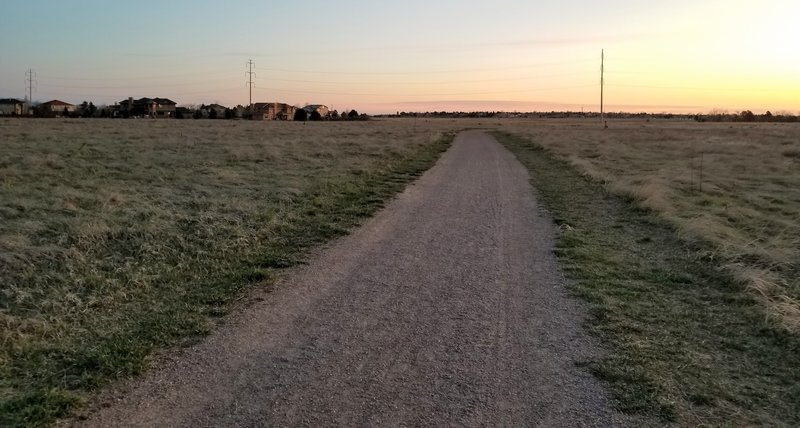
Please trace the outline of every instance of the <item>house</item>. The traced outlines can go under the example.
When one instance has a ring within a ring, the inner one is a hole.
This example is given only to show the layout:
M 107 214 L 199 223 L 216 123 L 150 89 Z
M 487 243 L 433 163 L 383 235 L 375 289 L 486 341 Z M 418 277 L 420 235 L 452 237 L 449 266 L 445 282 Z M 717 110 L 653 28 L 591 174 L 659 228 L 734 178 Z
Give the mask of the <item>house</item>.
M 254 103 L 251 109 L 246 112 L 246 116 L 253 120 L 293 120 L 295 112 L 297 108 L 291 105 L 275 102 L 271 102 L 269 103 Z
M 22 115 L 25 107 L 25 102 L 17 99 L 11 98 L 7 98 L 5 99 L 0 99 L 0 116 L 11 115 Z
M 58 100 L 53 100 L 41 104 L 36 108 L 40 116 L 51 117 L 58 117 L 64 114 L 67 114 L 75 112 L 77 106 Z
M 161 117 L 166 118 L 175 116 L 176 108 L 176 103 L 170 99 L 164 98 L 142 98 L 135 100 L 131 97 L 118 103 L 119 107 L 119 114 L 124 117 L 130 117 L 143 116 L 156 118 Z
M 322 118 L 326 118 L 329 114 L 329 109 L 327 106 L 323 105 L 306 105 L 306 106 L 302 108 L 307 111 L 310 117 L 312 113 L 316 111 Z
M 201 106 L 202 114 L 204 118 L 211 118 L 224 119 L 227 108 L 224 106 L 214 103 L 215 104 L 205 105 Z

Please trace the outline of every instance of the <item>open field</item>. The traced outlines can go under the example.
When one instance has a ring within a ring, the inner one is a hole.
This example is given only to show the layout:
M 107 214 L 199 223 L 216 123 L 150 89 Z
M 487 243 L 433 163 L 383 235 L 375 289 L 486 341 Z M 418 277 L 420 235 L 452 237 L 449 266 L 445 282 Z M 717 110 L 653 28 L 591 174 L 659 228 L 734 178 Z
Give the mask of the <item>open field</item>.
M 800 127 L 795 124 L 746 124 L 655 121 L 610 122 L 610 129 L 603 130 L 596 122 L 578 121 L 506 121 L 502 129 L 527 138 L 569 162 L 588 175 L 605 183 L 610 192 L 632 196 L 643 206 L 675 225 L 683 238 L 712 244 L 707 259 L 726 268 L 763 303 L 767 315 L 794 332 L 800 332 Z
M 226 312 L 241 290 L 251 285 L 270 286 L 275 269 L 295 264 L 311 246 L 341 234 L 380 207 L 382 202 L 431 165 L 452 138 L 432 127 L 412 129 L 401 123 L 334 123 L 316 124 L 228 121 L 3 120 L 0 124 L 0 329 L 0 426 L 36 424 L 57 418 L 85 399 L 87 392 L 111 380 L 140 372 L 153 349 L 174 345 L 211 328 L 215 317 Z
M 764 315 L 764 305 L 709 255 L 709 244 L 688 241 L 677 235 L 674 224 L 642 208 L 638 200 L 610 192 L 602 182 L 589 178 L 579 169 L 555 157 L 532 140 L 498 132 L 498 137 L 529 169 L 532 181 L 559 230 L 556 252 L 576 294 L 588 302 L 591 317 L 586 325 L 609 350 L 606 356 L 582 364 L 608 384 L 624 412 L 659 417 L 663 423 L 690 427 L 705 426 L 798 426 L 800 422 L 800 363 L 797 358 L 800 347 L 800 337 Z
M 624 411 L 649 413 L 685 425 L 726 423 L 792 425 L 800 420 L 800 370 L 797 366 L 800 284 L 800 128 L 795 124 L 721 124 L 665 121 L 612 123 L 603 131 L 596 122 L 564 120 L 391 120 L 339 123 L 307 123 L 227 121 L 63 120 L 0 120 L 0 425 L 43 423 L 67 413 L 108 381 L 142 372 L 154 350 L 185 343 L 210 329 L 248 287 L 270 287 L 279 269 L 301 262 L 308 249 L 347 231 L 431 165 L 456 130 L 472 127 L 497 129 L 520 137 L 504 141 L 530 169 L 533 181 L 562 231 L 558 254 L 578 292 L 594 308 L 591 329 L 610 348 L 608 358 L 585 365 L 612 385 Z

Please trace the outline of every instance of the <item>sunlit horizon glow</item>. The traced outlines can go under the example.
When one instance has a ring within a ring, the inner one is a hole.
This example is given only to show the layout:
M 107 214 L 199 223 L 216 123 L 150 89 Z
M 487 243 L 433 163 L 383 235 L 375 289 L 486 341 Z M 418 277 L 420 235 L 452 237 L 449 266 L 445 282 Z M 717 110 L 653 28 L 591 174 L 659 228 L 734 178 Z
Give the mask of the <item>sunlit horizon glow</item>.
M 677 0 L 664 5 L 628 0 L 556 2 L 544 5 L 528 1 L 469 2 L 465 1 L 349 2 L 333 3 L 312 0 L 292 5 L 247 0 L 230 4 L 207 1 L 165 2 L 145 1 L 133 3 L 86 1 L 76 3 L 30 1 L 4 2 L 0 16 L 0 98 L 26 96 L 25 71 L 32 68 L 37 74 L 33 101 L 58 99 L 72 103 L 112 104 L 129 97 L 167 97 L 181 105 L 218 103 L 229 106 L 249 103 L 244 63 L 251 58 L 257 67 L 252 101 L 324 104 L 340 111 L 352 108 L 372 114 L 402 111 L 501 111 L 599 110 L 600 50 L 605 49 L 605 110 L 610 111 L 704 113 L 714 110 L 800 113 L 800 51 L 794 46 L 800 38 L 800 28 L 794 21 L 800 14 L 800 4 L 792 0 L 766 0 L 762 2 Z

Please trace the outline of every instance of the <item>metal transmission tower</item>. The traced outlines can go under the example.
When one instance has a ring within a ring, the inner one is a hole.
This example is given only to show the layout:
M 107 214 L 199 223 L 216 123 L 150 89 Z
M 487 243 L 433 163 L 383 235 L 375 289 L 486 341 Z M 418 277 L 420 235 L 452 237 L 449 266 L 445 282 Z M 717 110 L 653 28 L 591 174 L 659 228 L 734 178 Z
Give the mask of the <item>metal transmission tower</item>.
M 252 89 L 254 85 L 253 79 L 255 76 L 255 72 L 253 70 L 254 63 L 251 58 L 246 64 L 248 67 L 248 71 L 245 72 L 248 77 L 248 81 L 246 82 L 248 86 L 249 90 L 249 106 L 252 110 Z
M 26 115 L 32 104 L 32 93 L 36 84 L 37 84 L 36 76 L 35 72 L 31 69 L 26 71 L 26 77 L 25 81 L 26 85 L 26 89 L 28 90 L 26 106 Z

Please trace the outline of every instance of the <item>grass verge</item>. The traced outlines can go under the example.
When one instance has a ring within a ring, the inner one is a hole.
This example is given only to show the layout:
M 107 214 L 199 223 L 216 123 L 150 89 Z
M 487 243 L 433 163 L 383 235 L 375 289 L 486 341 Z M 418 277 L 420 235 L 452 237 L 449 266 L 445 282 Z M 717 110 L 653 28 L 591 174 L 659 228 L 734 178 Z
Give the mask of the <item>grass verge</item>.
M 794 124 L 715 124 L 680 121 L 615 121 L 610 128 L 604 129 L 592 121 L 578 120 L 553 121 L 510 121 L 503 123 L 503 130 L 529 139 L 608 187 L 614 193 L 629 195 L 673 225 L 682 238 L 702 242 L 739 283 L 745 286 L 762 305 L 765 313 L 796 334 L 800 334 L 800 200 L 800 158 L 793 155 L 800 150 L 800 128 Z
M 171 123 L 147 135 L 161 135 L 150 147 L 139 133 L 129 147 L 118 141 L 92 141 L 83 127 L 119 126 L 123 137 L 133 122 L 67 123 L 64 127 L 82 128 L 66 135 L 60 127 L 52 137 L 30 136 L 37 131 L 23 131 L 16 147 L 11 140 L 5 148 L 6 170 L 0 170 L 0 189 L 8 198 L 0 213 L 5 221 L 1 245 L 20 250 L 0 257 L 2 344 L 0 355 L 0 426 L 44 426 L 83 405 L 91 392 L 113 380 L 142 372 L 153 350 L 189 343 L 208 331 L 214 323 L 249 286 L 270 286 L 279 270 L 301 262 L 308 249 L 343 234 L 382 207 L 384 202 L 429 168 L 452 141 L 454 135 L 414 136 L 415 144 L 398 143 L 406 138 L 377 125 L 369 136 L 362 129 L 320 130 L 319 137 L 329 141 L 292 143 L 278 153 L 274 135 L 264 142 L 261 124 L 235 124 L 244 130 L 229 130 Z M 50 153 L 37 170 L 11 169 L 18 149 L 24 161 L 39 150 Z M 235 132 L 245 135 L 233 143 L 216 139 Z M 38 180 L 25 179 L 28 173 L 38 175 Z
M 532 183 L 559 228 L 557 254 L 572 284 L 572 290 L 588 302 L 590 317 L 588 327 L 608 349 L 608 354 L 598 361 L 585 362 L 588 369 L 608 384 L 623 412 L 657 417 L 660 422 L 688 426 L 799 426 L 800 419 L 800 339 L 767 319 L 759 303 L 697 243 L 690 244 L 680 239 L 673 228 L 631 199 L 612 194 L 600 183 L 580 174 L 576 169 L 530 141 L 507 133 L 494 134 L 529 169 Z

